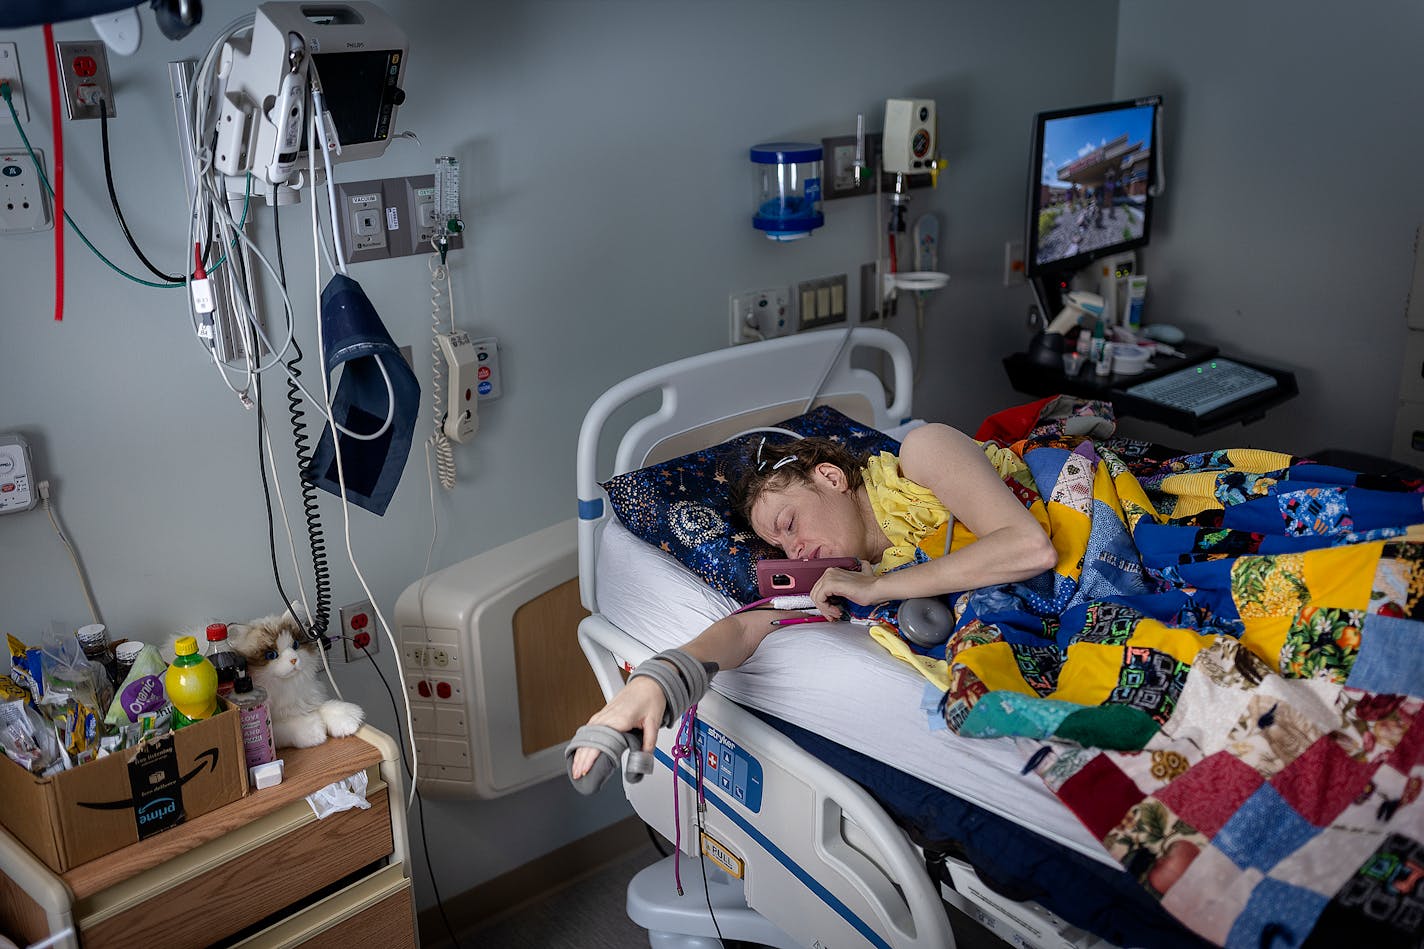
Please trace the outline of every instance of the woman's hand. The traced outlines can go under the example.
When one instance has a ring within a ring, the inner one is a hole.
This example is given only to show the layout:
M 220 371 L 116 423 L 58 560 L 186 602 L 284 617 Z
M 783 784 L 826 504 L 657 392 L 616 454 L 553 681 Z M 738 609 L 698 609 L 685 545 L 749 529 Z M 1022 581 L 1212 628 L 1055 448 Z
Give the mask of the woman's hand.
M 843 619 L 843 609 L 838 600 L 848 600 L 864 606 L 879 602 L 874 590 L 878 579 L 872 571 L 869 564 L 862 562 L 862 570 L 854 571 L 838 568 L 827 568 L 813 587 L 810 594 L 818 610 L 829 620 Z
M 651 753 L 655 746 L 657 733 L 666 707 L 666 700 L 661 688 L 653 678 L 641 676 L 629 681 L 604 708 L 592 716 L 588 724 L 608 725 L 621 732 L 627 732 L 637 728 L 642 728 L 643 751 Z M 586 775 L 600 755 L 596 749 L 584 747 L 576 750 L 573 760 L 571 775 L 576 780 Z

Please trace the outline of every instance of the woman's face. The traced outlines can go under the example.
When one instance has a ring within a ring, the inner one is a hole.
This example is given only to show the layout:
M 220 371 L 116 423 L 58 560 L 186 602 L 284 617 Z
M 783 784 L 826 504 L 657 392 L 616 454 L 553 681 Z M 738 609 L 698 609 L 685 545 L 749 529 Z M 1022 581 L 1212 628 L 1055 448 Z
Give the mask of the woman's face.
M 810 482 L 796 482 L 786 487 L 766 490 L 753 503 L 750 512 L 751 526 L 761 539 L 782 549 L 788 558 L 801 559 L 851 556 L 866 560 L 867 553 L 863 550 L 865 533 L 854 492 L 847 489 L 844 474 L 835 465 L 823 464 L 814 471 Z

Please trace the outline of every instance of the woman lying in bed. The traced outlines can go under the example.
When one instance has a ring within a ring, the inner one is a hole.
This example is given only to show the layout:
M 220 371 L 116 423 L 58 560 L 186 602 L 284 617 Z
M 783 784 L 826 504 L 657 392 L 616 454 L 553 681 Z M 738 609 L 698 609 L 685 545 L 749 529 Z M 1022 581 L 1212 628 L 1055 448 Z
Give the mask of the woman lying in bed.
M 753 466 L 744 472 L 733 493 L 734 505 L 759 537 L 796 559 L 855 556 L 868 570 L 827 569 L 810 593 L 818 608 L 829 619 L 841 619 L 840 599 L 863 605 L 938 595 L 1031 578 L 1056 566 L 1057 554 L 1045 531 L 1002 481 L 979 444 L 951 427 L 933 423 L 911 430 L 903 440 L 899 455 L 858 459 L 830 439 L 808 438 L 778 445 L 763 442 Z M 678 667 L 678 659 L 657 662 L 674 670 L 636 676 L 588 723 L 622 732 L 641 729 L 643 752 L 651 752 L 667 709 L 668 682 L 684 681 L 695 669 Z M 770 609 L 731 614 L 711 625 L 679 650 L 691 659 L 723 669 L 739 667 L 776 628 L 771 621 L 794 615 Z M 950 555 L 914 563 L 916 549 L 945 551 L 955 519 L 978 538 Z M 597 747 L 577 747 L 569 773 L 575 781 L 587 774 L 601 753 Z

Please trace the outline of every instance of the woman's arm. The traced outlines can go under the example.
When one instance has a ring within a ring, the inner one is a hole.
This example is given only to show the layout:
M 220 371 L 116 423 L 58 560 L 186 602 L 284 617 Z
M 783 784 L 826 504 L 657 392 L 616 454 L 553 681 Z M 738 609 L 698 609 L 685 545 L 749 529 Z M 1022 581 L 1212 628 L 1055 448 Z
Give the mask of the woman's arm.
M 727 616 L 715 622 L 681 649 L 699 661 L 716 663 L 719 669 L 737 668 L 749 658 L 767 635 L 776 630 L 770 621 L 798 614 L 781 611 L 757 610 Z M 642 728 L 644 752 L 651 752 L 655 746 L 657 733 L 667 704 L 661 688 L 651 677 L 642 676 L 631 680 L 598 712 L 591 717 L 588 724 L 608 725 L 619 731 Z M 599 754 L 595 748 L 580 748 L 575 753 L 571 776 L 577 780 L 589 771 Z
M 838 570 L 827 571 L 811 593 L 821 611 L 832 618 L 841 612 L 829 599 L 835 595 L 863 604 L 942 594 L 1027 579 L 1055 566 L 1057 553 L 1043 528 L 1005 485 L 976 442 L 949 426 L 931 423 L 912 430 L 903 441 L 899 458 L 902 474 L 933 492 L 957 520 L 974 533 L 977 539 L 960 550 L 934 560 L 877 576 Z

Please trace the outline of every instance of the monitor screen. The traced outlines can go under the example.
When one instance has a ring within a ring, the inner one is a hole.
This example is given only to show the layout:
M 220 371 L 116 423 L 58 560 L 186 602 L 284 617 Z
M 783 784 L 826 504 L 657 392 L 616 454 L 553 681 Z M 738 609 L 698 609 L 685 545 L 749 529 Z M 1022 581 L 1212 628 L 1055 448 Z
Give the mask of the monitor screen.
M 362 50 L 334 53 L 315 53 L 313 57 L 337 134 L 343 146 L 386 141 L 390 133 L 390 125 L 397 95 L 402 50 Z
M 1039 113 L 1035 118 L 1025 261 L 1029 277 L 1075 271 L 1090 261 L 1146 245 L 1150 231 L 1157 119 L 1161 104 L 1160 95 L 1141 99 Z

